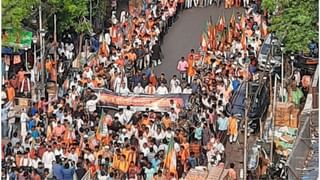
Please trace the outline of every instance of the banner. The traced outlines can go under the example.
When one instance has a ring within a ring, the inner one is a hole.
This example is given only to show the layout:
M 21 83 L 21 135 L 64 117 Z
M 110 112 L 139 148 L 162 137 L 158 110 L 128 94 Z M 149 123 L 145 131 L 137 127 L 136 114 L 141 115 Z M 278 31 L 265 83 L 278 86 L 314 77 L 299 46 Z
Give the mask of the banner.
M 26 31 L 19 31 L 11 29 L 5 29 L 7 30 L 3 30 L 2 37 L 2 46 L 14 47 L 16 48 L 23 49 L 27 48 L 29 49 L 31 48 L 32 38 L 32 32 Z
M 145 111 L 146 108 L 152 109 L 152 110 L 160 112 L 165 112 L 169 111 L 171 106 L 170 104 L 170 100 L 173 100 L 177 107 L 179 108 L 183 108 L 188 106 L 187 103 L 188 103 L 189 95 L 185 94 L 179 94 L 157 95 L 141 95 L 131 94 L 127 96 L 122 95 L 106 90 L 96 89 L 95 91 L 100 93 L 100 106 L 103 107 L 116 108 L 116 109 L 120 108 L 124 108 L 128 106 L 129 106 L 133 109 L 140 111 Z

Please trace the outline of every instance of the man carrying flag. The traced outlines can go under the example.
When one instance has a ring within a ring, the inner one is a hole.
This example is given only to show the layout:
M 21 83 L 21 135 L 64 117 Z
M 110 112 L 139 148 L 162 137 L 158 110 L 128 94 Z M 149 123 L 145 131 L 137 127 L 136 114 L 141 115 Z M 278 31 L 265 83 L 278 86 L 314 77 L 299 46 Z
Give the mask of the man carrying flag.
M 168 174 L 175 174 L 175 176 L 177 175 L 176 171 L 177 159 L 175 150 L 174 145 L 175 141 L 174 143 L 174 139 L 175 138 L 171 137 L 168 147 L 168 149 L 167 153 L 165 157 L 164 164 L 164 168 Z

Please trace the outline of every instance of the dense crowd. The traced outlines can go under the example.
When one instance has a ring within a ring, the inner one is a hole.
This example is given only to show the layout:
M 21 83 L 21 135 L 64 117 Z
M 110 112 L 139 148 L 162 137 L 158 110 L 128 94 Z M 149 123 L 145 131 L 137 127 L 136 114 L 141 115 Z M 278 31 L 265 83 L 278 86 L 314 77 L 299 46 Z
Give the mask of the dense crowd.
M 225 160 L 225 146 L 228 140 L 231 144 L 237 141 L 238 129 L 238 120 L 232 116 L 226 116 L 225 107 L 233 93 L 244 79 L 252 79 L 257 71 L 256 64 L 256 57 L 262 43 L 261 39 L 266 33 L 260 28 L 262 24 L 259 6 L 255 3 L 247 7 L 244 15 L 238 14 L 232 16 L 229 25 L 224 22 L 213 26 L 219 38 L 213 38 L 201 45 L 200 51 L 192 49 L 186 57 L 181 57 L 177 65 L 177 74 L 169 78 L 163 73 L 158 77 L 153 71 L 155 67 L 161 64 L 162 56 L 160 45 L 164 35 L 178 17 L 178 11 L 192 7 L 182 1 L 168 1 L 164 0 L 157 3 L 147 1 L 141 9 L 130 9 L 130 13 L 122 12 L 119 21 L 114 15 L 111 27 L 99 36 L 100 45 L 96 56 L 84 66 L 82 71 L 61 82 L 53 77 L 51 60 L 47 62 L 48 78 L 59 83 L 58 98 L 42 98 L 37 102 L 33 102 L 31 106 L 17 111 L 13 107 L 14 93 L 17 89 L 24 93 L 31 92 L 29 79 L 24 74 L 22 69 L 6 83 L 6 94 L 8 103 L 2 105 L 2 137 L 9 137 L 8 143 L 2 146 L 2 175 L 8 179 L 50 179 L 67 180 L 75 178 L 102 179 L 184 179 L 188 170 L 197 166 L 221 166 Z M 106 88 L 122 95 L 135 94 L 190 94 L 189 107 L 181 108 L 171 101 L 171 110 L 162 114 L 149 108 L 143 112 L 133 110 L 129 107 L 113 112 L 97 107 L 101 95 L 93 92 L 94 88 Z M 61 43 L 58 50 L 61 59 L 72 59 L 74 46 L 70 43 Z M 168 164 L 169 151 L 175 152 L 176 158 L 174 169 Z M 228 173 L 231 179 L 237 179 L 233 163 Z M 211 6 L 211 1 L 200 1 Z

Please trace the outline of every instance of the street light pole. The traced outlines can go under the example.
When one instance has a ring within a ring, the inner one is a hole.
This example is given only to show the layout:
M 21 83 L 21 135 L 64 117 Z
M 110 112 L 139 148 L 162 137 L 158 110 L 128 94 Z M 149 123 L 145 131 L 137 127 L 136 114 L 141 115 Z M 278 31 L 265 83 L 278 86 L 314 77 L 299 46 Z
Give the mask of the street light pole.
M 272 137 L 271 144 L 270 157 L 270 161 L 273 162 L 273 153 L 274 143 L 274 139 L 275 123 L 276 107 L 277 99 L 276 101 L 277 93 L 277 79 L 281 78 L 277 75 L 279 74 L 275 74 L 274 90 L 273 97 L 273 102 L 272 119 L 272 124 L 271 122 L 272 128 Z
M 39 77 L 38 66 L 37 57 L 36 50 L 37 44 L 36 46 L 37 40 L 36 34 L 34 37 L 33 35 L 32 42 L 33 40 L 34 57 L 33 70 L 35 78 L 35 82 L 34 86 L 37 87 L 37 83 L 39 82 Z M 40 98 L 39 99 L 39 94 L 36 87 L 35 90 L 35 98 L 37 102 Z
M 284 57 L 283 50 L 284 52 L 283 44 L 281 44 L 281 102 L 284 102 L 284 98 L 285 100 L 284 95 Z
M 27 53 L 28 48 L 26 46 L 24 50 L 25 50 L 25 63 L 26 71 L 29 72 L 28 65 L 28 51 Z
M 243 179 L 246 180 L 247 178 L 247 142 L 248 126 L 248 117 L 249 101 L 248 93 L 249 89 L 249 82 L 247 79 L 245 83 L 246 87 L 245 102 L 245 108 L 246 106 L 244 116 L 245 116 L 244 118 L 245 122 L 244 137 L 244 149 L 243 160 L 244 168 L 243 172 L 244 174 Z
M 45 86 L 44 88 L 45 82 L 45 72 L 44 55 L 44 47 L 43 42 L 44 30 L 42 28 L 42 13 L 41 4 L 40 2 L 39 9 L 39 21 L 40 37 L 40 50 L 41 66 L 41 95 L 42 97 L 45 96 Z
M 90 13 L 90 25 L 92 25 L 92 0 L 89 0 L 90 4 L 89 15 Z

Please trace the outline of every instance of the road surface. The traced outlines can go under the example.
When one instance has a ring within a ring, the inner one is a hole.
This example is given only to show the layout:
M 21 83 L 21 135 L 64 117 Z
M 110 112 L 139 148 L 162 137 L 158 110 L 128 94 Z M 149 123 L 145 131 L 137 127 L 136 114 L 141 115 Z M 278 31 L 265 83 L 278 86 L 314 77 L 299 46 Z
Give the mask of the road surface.
M 243 12 L 243 10 L 238 8 L 230 9 L 225 9 L 223 5 L 219 8 L 215 7 L 217 6 L 212 6 L 204 8 L 194 8 L 186 10 L 179 14 L 179 17 L 173 25 L 168 31 L 164 38 L 164 41 L 161 47 L 164 55 L 164 59 L 161 65 L 155 68 L 155 72 L 158 76 L 161 72 L 165 73 L 168 80 L 171 79 L 172 75 L 177 74 L 177 70 L 176 69 L 177 63 L 181 56 L 186 56 L 191 49 L 198 49 L 200 45 L 200 37 L 205 27 L 207 22 L 211 17 L 213 22 L 216 23 L 218 20 L 220 15 L 224 15 L 228 24 L 233 11 L 236 15 L 237 12 Z M 240 144 L 234 144 L 230 145 L 229 142 L 226 147 L 226 156 L 227 168 L 229 168 L 229 164 L 233 162 L 235 164 L 238 176 L 239 178 L 239 172 L 243 165 L 243 137 L 239 137 Z M 249 142 L 254 141 L 250 137 Z
M 207 22 L 211 16 L 213 22 L 216 23 L 218 20 L 220 15 L 224 15 L 227 23 L 228 23 L 232 13 L 234 11 L 235 14 L 242 10 L 238 8 L 230 9 L 225 9 L 222 4 L 221 7 L 211 6 L 204 8 L 194 8 L 185 10 L 180 14 L 178 19 L 168 31 L 164 38 L 164 41 L 161 47 L 164 55 L 164 59 L 162 64 L 155 68 L 155 73 L 158 75 L 163 72 L 166 76 L 168 78 L 177 73 L 176 69 L 177 63 L 181 56 L 186 56 L 190 49 L 198 49 L 200 45 L 200 37 L 205 27 Z

